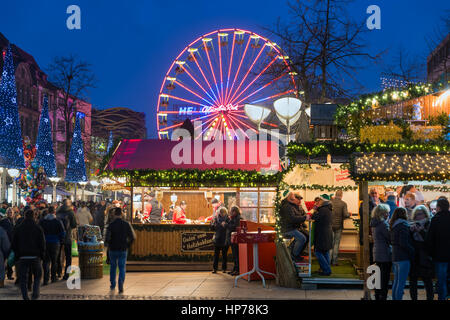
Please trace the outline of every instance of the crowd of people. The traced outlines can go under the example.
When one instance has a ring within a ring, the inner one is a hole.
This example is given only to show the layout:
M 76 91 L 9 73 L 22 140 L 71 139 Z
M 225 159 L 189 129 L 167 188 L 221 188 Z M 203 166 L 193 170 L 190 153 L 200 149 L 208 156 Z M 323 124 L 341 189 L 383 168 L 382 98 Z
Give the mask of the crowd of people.
M 24 299 L 29 300 L 28 291 L 32 291 L 32 299 L 38 299 L 41 281 L 43 285 L 60 280 L 67 280 L 69 276 L 69 267 L 72 263 L 72 243 L 76 238 L 76 227 L 86 225 L 94 225 L 98 226 L 107 246 L 111 246 L 107 252 L 112 265 L 119 267 L 119 290 L 123 291 L 124 269 L 123 251 L 123 241 L 117 238 L 123 238 L 122 234 L 117 235 L 114 228 L 108 228 L 115 221 L 127 212 L 126 206 L 117 200 L 110 202 L 102 201 L 98 203 L 78 201 L 74 203 L 69 199 L 65 199 L 61 202 L 49 204 L 44 201 L 24 206 L 10 206 L 7 202 L 3 202 L 0 209 L 0 288 L 4 286 L 6 279 L 15 281 L 15 285 L 19 285 Z M 128 246 L 134 240 L 129 231 L 125 235 Z M 119 227 L 119 233 L 124 230 Z
M 447 298 L 450 275 L 450 216 L 448 199 L 442 196 L 437 199 L 426 202 L 422 194 L 413 186 L 405 186 L 394 191 L 388 189 L 381 197 L 375 187 L 369 193 L 370 227 L 369 241 L 370 245 L 370 263 L 379 266 L 381 275 L 381 288 L 374 291 L 377 300 L 387 300 L 391 270 L 394 276 L 392 288 L 392 300 L 402 300 L 406 282 L 409 276 L 410 297 L 416 301 L 418 297 L 417 290 L 419 278 L 424 282 L 427 299 L 433 300 L 435 291 L 433 279 L 437 279 L 436 288 L 439 300 L 443 300 Z M 304 260 L 309 234 L 305 222 L 314 221 L 312 245 L 320 267 L 319 274 L 325 276 L 332 275 L 331 267 L 338 265 L 338 253 L 344 220 L 350 217 L 346 203 L 342 200 L 343 192 L 339 189 L 332 198 L 325 194 L 315 198 L 313 207 L 308 215 L 302 204 L 302 196 L 297 192 L 287 192 L 281 203 L 280 214 L 280 230 L 285 239 L 293 239 L 290 246 L 292 261 L 299 262 Z M 360 227 L 360 241 L 363 246 L 363 228 Z M 362 227 L 362 202 L 360 208 L 361 225 Z
M 392 300 L 402 300 L 406 283 L 409 276 L 409 285 L 411 300 L 418 300 L 417 287 L 419 278 L 424 282 L 427 300 L 433 300 L 435 291 L 432 279 L 437 278 L 436 287 L 439 301 L 447 299 L 450 274 L 450 220 L 449 201 L 444 195 L 435 200 L 426 202 L 422 194 L 413 186 L 405 186 L 396 192 L 388 190 L 381 197 L 376 188 L 370 189 L 369 200 L 369 207 L 371 215 L 369 240 L 371 252 L 370 263 L 374 263 L 379 266 L 381 273 L 381 288 L 375 291 L 375 299 L 380 300 L 387 300 L 391 270 L 395 276 L 392 286 Z M 360 236 L 362 244 L 363 228 L 360 228 Z

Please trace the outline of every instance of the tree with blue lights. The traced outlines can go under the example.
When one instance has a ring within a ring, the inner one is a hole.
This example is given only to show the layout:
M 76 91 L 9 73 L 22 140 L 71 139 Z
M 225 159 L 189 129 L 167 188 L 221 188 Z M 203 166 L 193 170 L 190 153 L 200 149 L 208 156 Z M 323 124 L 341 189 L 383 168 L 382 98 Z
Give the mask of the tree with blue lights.
M 79 117 L 78 112 L 76 116 L 75 129 L 73 135 L 71 149 L 70 149 L 68 165 L 67 165 L 65 181 L 74 183 L 83 182 L 87 181 L 86 172 L 84 153 L 84 147 L 81 133 L 81 129 Z
M 21 133 L 21 129 L 18 110 L 14 63 L 10 44 L 9 44 L 6 52 L 0 85 L 0 167 L 21 169 L 25 168 L 25 165 L 23 153 L 23 146 Z
M 41 114 L 38 133 L 36 145 L 36 161 L 38 167 L 43 167 L 47 176 L 50 177 L 55 177 L 57 173 L 56 170 L 56 165 L 54 152 L 53 148 L 51 123 L 49 118 L 48 107 L 48 98 L 45 94 Z

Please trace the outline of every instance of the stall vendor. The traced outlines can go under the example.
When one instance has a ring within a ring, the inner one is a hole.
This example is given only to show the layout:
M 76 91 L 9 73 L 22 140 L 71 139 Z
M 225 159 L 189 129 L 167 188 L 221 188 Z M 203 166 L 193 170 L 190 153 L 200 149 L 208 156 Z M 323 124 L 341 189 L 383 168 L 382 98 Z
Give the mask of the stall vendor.
M 158 224 L 161 223 L 161 218 L 164 212 L 164 210 L 161 203 L 155 199 L 155 191 L 151 191 L 145 198 L 146 202 L 145 204 L 144 215 L 144 219 L 152 223 Z
M 187 205 L 186 201 L 182 200 L 184 201 L 181 201 L 180 206 L 177 206 L 174 211 L 173 216 L 173 223 L 178 224 L 185 224 L 191 221 L 190 220 L 186 218 L 186 212 L 185 212 Z

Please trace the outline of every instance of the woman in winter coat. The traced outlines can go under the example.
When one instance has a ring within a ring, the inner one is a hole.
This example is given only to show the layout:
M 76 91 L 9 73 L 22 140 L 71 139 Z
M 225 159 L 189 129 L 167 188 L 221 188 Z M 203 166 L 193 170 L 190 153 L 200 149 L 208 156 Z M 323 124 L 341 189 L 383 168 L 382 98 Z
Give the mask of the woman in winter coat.
M 434 296 L 433 285 L 433 263 L 431 258 L 428 254 L 426 248 L 425 241 L 429 228 L 431 220 L 429 210 L 423 205 L 419 205 L 414 210 L 412 214 L 412 221 L 410 229 L 412 234 L 412 242 L 415 250 L 414 259 L 412 260 L 410 274 L 410 295 L 412 300 L 417 300 L 417 286 L 418 278 L 421 277 L 425 285 L 427 300 L 433 300 Z
M 380 268 L 381 274 L 381 288 L 375 290 L 375 296 L 376 300 L 387 300 L 392 261 L 389 230 L 389 224 L 386 222 L 389 216 L 390 208 L 388 204 L 378 204 L 373 210 L 371 214 L 372 218 L 370 224 L 374 243 L 373 248 L 373 255 L 375 264 Z
M 228 274 L 234 275 L 238 275 L 239 273 L 239 255 L 238 246 L 240 246 L 236 243 L 231 243 L 231 234 L 236 231 L 237 227 L 241 226 L 240 225 L 241 215 L 239 207 L 235 206 L 233 206 L 230 211 L 230 221 L 227 226 L 226 236 L 226 245 L 231 246 L 234 264 L 233 270 Z
M 215 233 L 213 243 L 214 241 L 214 254 L 213 269 L 212 273 L 217 273 L 219 258 L 219 254 L 222 253 L 222 271 L 226 274 L 227 264 L 227 257 L 228 247 L 226 239 L 226 235 L 228 224 L 230 220 L 228 216 L 228 210 L 224 207 L 219 208 L 219 214 L 212 220 L 211 227 Z
M 327 276 L 331 275 L 330 259 L 329 252 L 331 250 L 333 242 L 332 223 L 332 210 L 331 203 L 325 198 L 321 198 L 319 205 L 316 212 L 310 218 L 315 221 L 314 240 L 314 248 L 316 256 L 319 262 L 320 267 L 322 271 L 318 273 L 321 275 Z
M 406 209 L 400 207 L 395 210 L 390 221 L 390 233 L 392 248 L 392 257 L 394 277 L 392 292 L 392 300 L 402 300 L 406 282 L 410 270 L 411 262 L 414 258 L 414 249 L 409 225 L 407 221 L 407 213 Z

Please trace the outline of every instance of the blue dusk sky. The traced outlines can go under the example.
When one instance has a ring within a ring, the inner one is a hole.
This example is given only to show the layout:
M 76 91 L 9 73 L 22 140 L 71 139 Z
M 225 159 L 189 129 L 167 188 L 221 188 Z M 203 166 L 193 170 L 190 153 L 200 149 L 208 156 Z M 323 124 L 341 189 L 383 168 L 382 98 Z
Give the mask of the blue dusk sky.
M 156 105 L 161 84 L 167 71 L 173 60 L 186 45 L 201 35 L 220 28 L 242 28 L 267 36 L 263 28 L 272 26 L 278 18 L 287 15 L 288 9 L 285 0 L 229 0 L 225 1 L 201 0 L 140 0 L 118 1 L 96 0 L 39 0 L 2 1 L 0 8 L 0 31 L 12 42 L 34 56 L 43 71 L 55 56 L 74 54 L 93 65 L 93 70 L 98 80 L 97 87 L 90 92 L 90 101 L 94 106 L 102 109 L 112 107 L 128 107 L 134 110 L 146 113 L 148 138 L 156 138 Z M 423 0 L 357 0 L 348 11 L 358 19 L 367 17 L 366 8 L 370 5 L 378 5 L 381 9 L 381 30 L 374 30 L 364 35 L 368 46 L 374 52 L 383 49 L 389 49 L 385 57 L 386 62 L 395 55 L 395 49 L 401 47 L 406 48 L 408 52 L 425 60 L 429 51 L 424 38 L 432 33 L 440 18 L 450 7 L 449 2 L 444 0 L 427 1 Z M 382 67 L 371 64 L 362 68 L 357 76 L 367 92 L 380 90 L 380 74 Z M 66 8 L 73 3 L 81 8 L 81 30 L 68 30 L 66 26 Z

